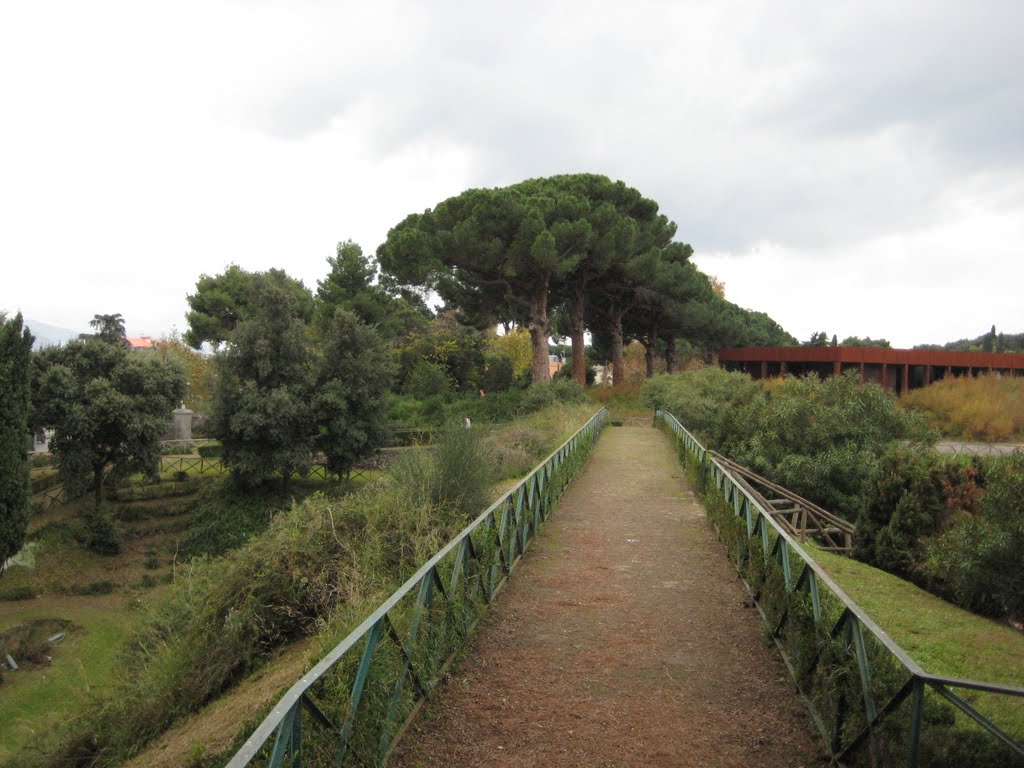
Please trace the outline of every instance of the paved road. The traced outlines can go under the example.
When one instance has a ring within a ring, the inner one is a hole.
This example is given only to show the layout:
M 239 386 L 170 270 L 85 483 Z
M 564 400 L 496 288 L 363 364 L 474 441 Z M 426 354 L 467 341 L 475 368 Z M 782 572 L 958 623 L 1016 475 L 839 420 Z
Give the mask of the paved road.
M 823 764 L 810 721 L 781 662 L 765 642 L 761 621 L 682 475 L 667 437 L 650 427 L 608 427 L 587 466 L 567 492 L 555 514 L 527 554 L 481 628 L 464 660 L 398 747 L 391 766 L 500 766 L 643 767 L 807 766 Z

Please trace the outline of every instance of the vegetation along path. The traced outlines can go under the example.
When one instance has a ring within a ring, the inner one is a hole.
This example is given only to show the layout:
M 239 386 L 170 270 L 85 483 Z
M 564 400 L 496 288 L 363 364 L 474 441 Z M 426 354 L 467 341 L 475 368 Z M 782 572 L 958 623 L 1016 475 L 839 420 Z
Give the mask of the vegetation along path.
M 766 646 L 762 625 L 686 481 L 666 436 L 650 427 L 607 428 L 584 471 L 566 493 L 543 535 L 536 541 L 478 633 L 467 656 L 398 747 L 389 765 L 410 768 L 421 766 L 809 766 L 823 764 L 810 720 L 780 659 Z

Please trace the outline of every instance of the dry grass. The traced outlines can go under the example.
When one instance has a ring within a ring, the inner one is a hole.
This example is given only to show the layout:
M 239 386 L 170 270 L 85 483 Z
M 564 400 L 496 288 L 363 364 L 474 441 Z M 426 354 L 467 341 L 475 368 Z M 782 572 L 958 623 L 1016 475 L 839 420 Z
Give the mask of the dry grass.
M 588 389 L 588 393 L 595 402 L 608 408 L 617 416 L 649 415 L 652 409 L 641 401 L 640 394 L 643 388 L 643 381 L 640 382 L 634 383 L 627 383 L 610 387 L 592 387 Z
M 970 440 L 995 441 L 1010 441 L 1024 438 L 1024 378 L 1010 378 L 994 376 L 984 376 L 976 378 L 959 378 L 942 380 L 927 387 L 909 392 L 902 400 L 905 405 L 923 412 L 944 435 Z

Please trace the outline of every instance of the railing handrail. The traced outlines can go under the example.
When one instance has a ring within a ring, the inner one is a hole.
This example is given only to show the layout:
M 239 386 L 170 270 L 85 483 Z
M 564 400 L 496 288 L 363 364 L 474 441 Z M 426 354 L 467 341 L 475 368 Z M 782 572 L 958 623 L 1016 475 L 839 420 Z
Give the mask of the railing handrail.
M 715 455 L 704 446 L 670 412 L 657 408 L 655 418 L 661 417 L 676 433 L 703 464 L 710 462 L 723 478 L 727 478 L 735 490 L 742 494 L 747 504 L 758 511 L 761 525 L 771 525 L 781 542 L 789 547 L 804 563 L 817 579 L 823 582 L 844 607 L 844 615 L 850 614 L 864 627 L 903 665 L 910 678 L 893 701 L 899 702 L 913 689 L 916 725 L 916 730 L 911 737 L 911 766 L 917 766 L 917 740 L 920 724 L 920 695 L 918 686 L 928 685 L 993 736 L 1020 754 L 1024 754 L 1024 743 L 1016 742 L 968 704 L 944 689 L 948 687 L 972 690 L 1016 697 L 1024 697 L 1024 687 L 928 673 L 897 643 L 850 597 L 747 490 Z M 884 710 L 868 724 L 865 730 L 869 732 L 884 714 Z M 846 750 L 853 749 L 857 739 L 847 745 Z M 836 624 L 836 628 L 842 626 L 842 616 Z M 822 727 L 816 713 L 815 720 Z M 787 589 L 790 588 L 787 571 Z
M 241 768 L 247 765 L 282 724 L 286 716 L 319 679 L 359 642 L 368 636 L 372 628 L 406 597 L 450 554 L 480 526 L 527 485 L 533 477 L 570 446 L 577 437 L 608 415 L 607 407 L 598 411 L 579 429 L 465 527 L 424 564 L 321 660 L 302 676 L 284 695 L 228 763 L 226 768 Z
M 869 616 L 832 578 L 774 518 L 757 500 L 750 496 L 727 468 L 717 460 L 712 451 L 701 445 L 671 413 L 659 408 L 658 412 L 669 419 L 697 445 L 704 451 L 724 475 L 728 476 L 761 514 L 766 522 L 772 526 L 777 534 L 783 538 L 814 572 L 817 578 L 821 579 L 849 610 L 904 664 L 911 673 L 920 676 L 925 676 L 925 670 Z

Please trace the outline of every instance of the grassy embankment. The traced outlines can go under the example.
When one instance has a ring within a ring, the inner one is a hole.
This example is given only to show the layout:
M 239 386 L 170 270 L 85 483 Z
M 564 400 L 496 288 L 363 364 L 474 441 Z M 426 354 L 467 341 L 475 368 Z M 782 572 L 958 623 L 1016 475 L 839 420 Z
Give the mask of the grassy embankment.
M 169 473 L 160 484 L 123 483 L 104 506 L 105 541 L 116 543 L 117 552 L 103 555 L 89 548 L 91 498 L 85 498 L 51 508 L 31 518 L 27 549 L 20 565 L 11 565 L 0 579 L 0 645 L 11 645 L 14 637 L 33 627 L 34 642 L 11 647 L 22 666 L 17 672 L 7 672 L 0 687 L 0 763 L 12 757 L 17 751 L 88 705 L 116 680 L 119 649 L 149 605 L 161 600 L 177 569 L 187 567 L 188 556 L 219 547 L 237 546 L 257 529 L 263 529 L 273 511 L 290 507 L 291 500 L 274 496 L 226 506 L 216 492 L 224 483 L 211 476 L 176 484 Z M 292 489 L 298 498 L 332 486 L 334 493 L 349 492 L 367 481 L 363 477 L 343 485 L 304 480 Z M 63 630 L 65 639 L 39 651 L 38 642 Z M 220 524 L 229 514 L 237 520 L 230 531 Z M 211 508 L 224 506 L 225 515 L 210 515 Z
M 1012 377 L 981 376 L 977 378 L 951 378 L 934 383 L 924 388 L 911 391 L 901 399 L 905 406 L 922 412 L 944 436 L 970 441 L 1001 442 L 1024 440 L 1024 378 Z
M 136 591 L 119 588 L 112 596 L 92 597 L 93 609 L 66 616 L 79 624 L 78 638 L 94 640 L 103 647 L 85 647 L 95 664 L 84 672 L 90 686 L 65 675 L 65 693 L 51 684 L 55 663 L 22 678 L 37 685 L 24 685 L 27 697 L 49 700 L 35 712 L 0 711 L 0 723 L 19 719 L 21 727 L 6 740 L 4 757 L 11 758 L 17 748 L 41 736 L 45 744 L 52 722 L 86 716 L 70 732 L 74 744 L 48 759 L 24 750 L 11 764 L 25 764 L 21 756 L 32 756 L 34 764 L 55 765 L 72 756 L 107 751 L 111 766 L 175 721 L 235 686 L 253 671 L 265 681 L 247 691 L 245 682 L 239 688 L 249 713 L 262 707 L 294 679 L 294 659 L 287 660 L 275 677 L 276 663 L 264 664 L 284 647 L 302 647 L 302 638 L 319 633 L 333 639 L 344 625 L 361 617 L 375 599 L 393 588 L 405 571 L 431 553 L 465 519 L 461 516 L 433 521 L 422 504 L 407 513 L 401 498 L 379 499 L 369 489 L 349 504 L 318 496 L 279 515 L 266 533 L 253 532 L 245 545 L 226 556 L 178 568 L 172 585 L 152 592 L 145 610 L 136 610 Z M 577 428 L 594 406 L 561 404 L 489 432 L 486 451 L 495 453 L 503 470 L 492 478 L 506 477 L 518 465 L 528 468 Z M 37 598 L 26 604 L 1 604 L 4 625 L 27 618 L 60 616 L 61 612 Z M 170 764 L 182 764 L 210 753 L 201 738 L 185 737 Z M 71 635 L 55 656 L 81 666 Z M 238 618 L 239 632 L 225 638 L 223 612 Z M 342 594 L 320 581 L 329 570 L 347 587 Z M 251 715 L 227 717 L 232 730 Z M 317 657 L 323 643 L 314 639 L 309 659 Z M 330 535 L 324 540 L 323 516 L 330 517 Z M 322 552 L 323 563 L 298 552 Z M 39 558 L 37 577 L 46 571 L 46 556 Z M 121 677 L 109 673 L 116 655 Z M 353 550 L 346 541 L 360 540 L 362 552 Z M 160 650 L 154 659 L 141 657 L 157 646 Z M 245 594 L 262 595 L 256 605 Z M 94 743 L 95 733 L 103 733 L 102 744 Z M 209 745 L 212 750 L 223 748 L 223 742 Z
M 810 554 L 863 609 L 927 672 L 953 677 L 1024 686 L 1024 634 L 1006 625 L 976 615 L 951 604 L 904 580 L 851 558 L 825 552 L 809 544 Z M 996 723 L 1019 738 L 1024 734 L 1024 699 L 990 695 L 957 692 L 973 703 Z

